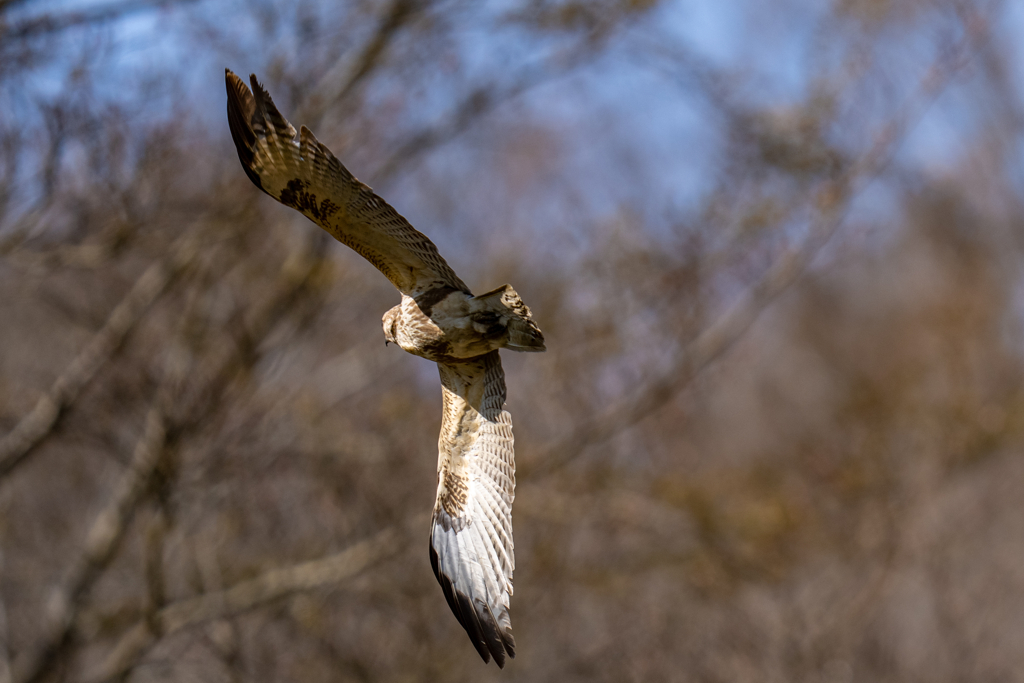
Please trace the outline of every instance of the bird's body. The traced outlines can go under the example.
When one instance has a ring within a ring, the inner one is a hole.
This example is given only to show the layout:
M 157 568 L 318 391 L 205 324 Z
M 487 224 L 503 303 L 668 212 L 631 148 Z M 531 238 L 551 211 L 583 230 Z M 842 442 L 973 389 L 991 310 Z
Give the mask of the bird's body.
M 388 311 L 383 318 L 385 340 L 398 344 L 405 351 L 439 363 L 455 363 L 477 357 L 500 348 L 529 351 L 544 351 L 542 336 L 531 319 L 529 310 L 510 286 L 505 286 L 481 296 L 475 296 L 459 290 L 442 288 L 433 289 L 418 297 L 403 296 L 401 303 Z
M 443 413 L 438 448 L 438 480 L 431 535 L 430 561 L 451 609 L 486 663 L 493 656 L 499 667 L 516 654 L 508 610 L 514 566 L 511 514 L 515 483 L 511 416 L 503 408 L 506 390 L 498 349 L 544 351 L 544 339 L 528 308 L 509 284 L 475 297 L 438 252 L 435 245 L 364 184 L 358 181 L 305 126 L 297 132 L 277 109 L 266 90 L 251 76 L 252 91 L 232 72 L 226 71 L 229 126 L 243 169 L 256 186 L 285 205 L 295 208 L 377 267 L 401 293 L 401 302 L 385 313 L 382 322 L 386 341 L 438 364 L 442 387 Z

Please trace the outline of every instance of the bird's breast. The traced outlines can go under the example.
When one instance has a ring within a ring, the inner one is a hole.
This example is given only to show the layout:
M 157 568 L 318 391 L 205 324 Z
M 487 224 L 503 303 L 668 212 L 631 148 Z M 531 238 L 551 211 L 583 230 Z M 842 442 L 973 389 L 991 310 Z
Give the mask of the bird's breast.
M 484 354 L 497 347 L 475 328 L 470 313 L 469 302 L 473 296 L 461 291 L 451 290 L 443 293 L 430 292 L 425 302 L 404 295 L 396 328 L 396 340 L 403 349 L 410 353 L 438 362 L 453 363 Z

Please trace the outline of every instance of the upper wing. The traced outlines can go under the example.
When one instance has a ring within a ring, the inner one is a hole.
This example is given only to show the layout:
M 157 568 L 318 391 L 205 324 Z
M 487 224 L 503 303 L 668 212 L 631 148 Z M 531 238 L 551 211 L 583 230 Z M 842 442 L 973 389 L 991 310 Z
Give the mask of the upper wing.
M 451 608 L 486 663 L 493 656 L 499 667 L 503 667 L 506 654 L 515 657 L 509 610 L 514 564 L 511 515 L 515 481 L 511 416 L 502 408 L 506 394 L 504 375 L 497 350 L 464 363 L 439 365 L 443 390 L 444 410 L 439 445 L 438 484 L 431 536 L 431 564 Z
M 372 263 L 403 293 L 414 296 L 436 287 L 449 287 L 470 293 L 468 289 L 437 251 L 436 246 L 367 186 L 359 181 L 303 126 L 298 134 L 276 108 L 270 96 L 256 80 L 255 75 L 251 76 L 252 92 L 231 70 L 226 70 L 227 106 L 229 126 L 243 168 L 255 185 L 282 203 L 298 210 Z

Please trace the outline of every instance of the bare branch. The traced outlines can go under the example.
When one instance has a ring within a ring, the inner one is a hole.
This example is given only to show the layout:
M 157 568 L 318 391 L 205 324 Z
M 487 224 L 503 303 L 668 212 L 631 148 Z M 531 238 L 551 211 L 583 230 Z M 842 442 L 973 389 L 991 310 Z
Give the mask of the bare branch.
M 268 572 L 256 578 L 241 582 L 229 588 L 173 603 L 160 610 L 155 617 L 158 632 L 166 636 L 190 627 L 244 613 L 299 592 L 338 584 L 355 576 L 405 547 L 403 526 L 393 526 L 332 556 Z M 92 683 L 99 683 L 113 679 L 132 666 L 153 644 L 153 631 L 147 622 L 141 622 L 131 629 L 120 641 L 99 671 L 86 679 Z
M 178 630 L 213 619 L 236 615 L 292 594 L 338 583 L 355 575 L 401 548 L 402 534 L 395 528 L 387 528 L 373 537 L 332 556 L 269 572 L 252 580 L 242 582 L 223 591 L 196 597 L 172 604 L 160 611 L 158 618 L 167 634 Z
M 196 244 L 190 239 L 186 239 L 173 246 L 168 257 L 151 265 L 138 279 L 125 297 L 114 309 L 103 326 L 28 413 L 14 428 L 0 440 L 0 478 L 9 474 L 22 463 L 56 426 L 62 413 L 72 404 L 101 367 L 113 357 L 131 331 L 156 300 L 164 293 L 176 277 L 190 265 L 196 254 Z

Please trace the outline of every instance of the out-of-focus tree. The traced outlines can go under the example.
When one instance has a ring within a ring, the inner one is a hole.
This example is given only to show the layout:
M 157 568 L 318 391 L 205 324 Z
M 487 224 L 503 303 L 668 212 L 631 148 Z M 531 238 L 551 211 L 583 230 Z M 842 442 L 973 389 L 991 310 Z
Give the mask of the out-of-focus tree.
M 906 681 L 1014 680 L 1023 667 L 1024 513 L 1017 501 L 1024 446 L 1024 367 L 1019 296 L 1022 100 L 1019 10 L 1011 3 L 958 0 L 692 3 L 622 0 L 260 2 L 112 0 L 108 3 L 0 2 L 0 683 L 189 680 L 481 680 Z M 439 403 L 433 367 L 381 344 L 379 320 L 396 295 L 371 266 L 253 188 L 237 163 L 224 116 L 222 67 L 259 73 L 290 120 L 305 125 L 434 241 L 475 290 L 513 281 L 549 338 L 548 354 L 505 357 L 518 449 L 514 626 L 520 655 L 501 672 L 478 661 L 427 567 L 426 516 L 432 502 Z

